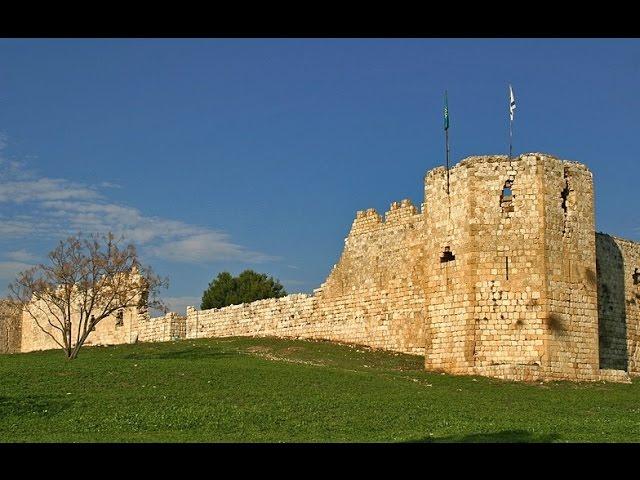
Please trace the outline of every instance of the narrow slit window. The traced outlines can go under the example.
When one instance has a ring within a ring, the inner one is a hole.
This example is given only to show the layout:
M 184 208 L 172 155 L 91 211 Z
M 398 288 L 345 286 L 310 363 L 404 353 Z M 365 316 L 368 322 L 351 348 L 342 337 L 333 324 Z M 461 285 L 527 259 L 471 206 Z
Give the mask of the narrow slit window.
M 637 268 L 634 269 L 634 273 L 632 276 L 633 280 L 633 284 L 636 285 L 640 284 L 640 273 Z
M 123 310 L 119 310 L 116 314 L 116 321 L 115 325 L 118 326 L 122 326 L 124 325 L 124 321 L 123 320 L 124 314 Z
M 507 255 L 505 258 L 505 264 L 506 280 L 509 280 L 509 258 Z
M 440 262 L 443 263 L 453 261 L 455 260 L 455 256 L 451 251 L 449 246 L 446 246 L 441 257 L 440 258 Z
M 565 186 L 561 193 L 562 202 L 561 206 L 566 216 L 567 213 L 567 201 L 569 194 L 569 190 L 568 185 L 565 185 Z
M 569 234 L 568 215 L 568 203 L 569 197 L 571 190 L 569 184 L 568 173 L 565 168 L 564 175 L 565 184 L 561 194 L 561 207 L 563 211 L 563 236 L 567 236 Z
M 514 210 L 512 202 L 514 196 L 512 191 L 513 181 L 514 180 L 508 179 L 504 184 L 500 197 L 500 205 L 502 208 L 503 212 L 513 212 Z

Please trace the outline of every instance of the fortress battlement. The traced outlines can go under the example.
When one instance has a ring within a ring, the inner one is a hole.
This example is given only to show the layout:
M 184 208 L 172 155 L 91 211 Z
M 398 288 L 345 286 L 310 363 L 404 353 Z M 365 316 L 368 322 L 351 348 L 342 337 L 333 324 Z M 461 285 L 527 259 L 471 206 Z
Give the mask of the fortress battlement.
M 476 374 L 516 380 L 596 380 L 627 381 L 630 375 L 640 375 L 640 243 L 595 232 L 593 174 L 584 164 L 543 153 L 527 153 L 511 158 L 504 155 L 469 156 L 448 169 L 438 166 L 424 174 L 424 198 L 419 211 L 409 199 L 393 202 L 383 216 L 372 208 L 357 212 L 339 259 L 324 282 L 310 295 L 300 294 L 204 311 L 188 308 L 186 317 L 171 315 L 152 319 L 138 315 L 125 316 L 124 338 L 106 335 L 114 326 L 107 324 L 103 337 L 110 341 L 161 340 L 180 335 L 187 338 L 247 335 L 265 335 L 333 340 L 422 355 L 427 370 L 461 374 Z M 39 332 L 22 327 L 22 351 L 29 345 L 46 346 L 29 338 Z
M 420 219 L 421 212 L 419 212 L 413 204 L 410 199 L 404 199 L 399 202 L 392 202 L 388 211 L 386 211 L 383 218 L 376 210 L 372 208 L 362 211 L 358 211 L 349 234 L 351 236 L 373 232 L 388 227 L 394 227 L 415 221 Z

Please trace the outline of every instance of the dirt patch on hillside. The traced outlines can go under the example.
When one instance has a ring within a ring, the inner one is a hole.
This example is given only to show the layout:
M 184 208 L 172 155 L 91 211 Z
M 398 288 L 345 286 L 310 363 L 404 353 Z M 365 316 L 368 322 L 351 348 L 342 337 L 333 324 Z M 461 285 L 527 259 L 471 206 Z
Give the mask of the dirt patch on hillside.
M 261 353 L 270 352 L 272 349 L 270 347 L 257 345 L 259 346 L 253 346 L 246 348 L 246 352 L 251 353 Z

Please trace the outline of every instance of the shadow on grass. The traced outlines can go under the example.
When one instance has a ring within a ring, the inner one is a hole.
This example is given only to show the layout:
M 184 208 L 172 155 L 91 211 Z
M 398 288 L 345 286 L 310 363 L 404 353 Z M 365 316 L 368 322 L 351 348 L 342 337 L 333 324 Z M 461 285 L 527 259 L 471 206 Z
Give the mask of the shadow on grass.
M 21 398 L 0 396 L 0 418 L 12 416 L 21 416 L 37 414 L 53 415 L 62 412 L 71 406 L 72 402 L 67 400 L 63 400 L 51 397 L 37 396 L 30 396 Z
M 207 349 L 191 349 L 171 351 L 148 352 L 144 353 L 135 353 L 126 355 L 122 358 L 128 359 L 139 360 L 164 359 L 169 360 L 176 359 L 187 360 L 214 359 L 232 357 L 237 357 L 237 352 L 226 352 L 214 351 Z
M 440 437 L 428 437 L 416 440 L 410 440 L 404 443 L 549 443 L 559 440 L 560 436 L 554 433 L 550 434 L 537 434 L 522 430 L 506 430 L 499 432 L 473 434 L 467 435 Z

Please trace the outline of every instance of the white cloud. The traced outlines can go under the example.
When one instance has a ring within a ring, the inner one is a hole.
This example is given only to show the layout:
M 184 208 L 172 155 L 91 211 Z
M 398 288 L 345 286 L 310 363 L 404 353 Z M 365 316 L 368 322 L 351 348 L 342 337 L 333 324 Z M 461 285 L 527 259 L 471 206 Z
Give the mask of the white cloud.
M 11 251 L 6 254 L 6 257 L 10 260 L 21 262 L 34 262 L 37 260 L 37 256 L 29 252 L 24 249 L 19 250 Z
M 121 185 L 114 183 L 106 181 L 103 181 L 98 184 L 99 187 L 104 188 L 108 188 L 121 189 L 122 187 Z
M 36 235 L 42 232 L 44 225 L 37 225 L 37 232 L 34 222 L 27 221 L 19 219 L 9 219 L 1 218 L 0 223 L 0 237 L 5 238 L 24 238 L 29 235 Z
M 170 241 L 156 247 L 151 248 L 150 251 L 155 255 L 169 260 L 196 263 L 210 261 L 227 260 L 241 258 L 248 262 L 255 263 L 260 263 L 272 260 L 276 260 L 277 258 L 257 252 L 250 251 L 240 246 L 230 242 L 228 235 L 218 232 L 208 231 L 210 232 L 195 233 L 189 236 L 174 241 Z
M 0 264 L 0 287 L 6 287 L 10 283 L 14 281 L 18 273 L 28 269 L 33 266 L 27 263 L 15 261 L 2 261 Z
M 278 259 L 272 256 L 246 248 L 232 241 L 228 234 L 208 227 L 190 224 L 178 220 L 146 216 L 137 208 L 112 202 L 94 187 L 58 178 L 38 177 L 18 162 L 9 162 L 0 158 L 0 209 L 5 205 L 9 208 L 4 214 L 0 211 L 0 239 L 21 239 L 26 237 L 60 239 L 79 232 L 90 233 L 105 233 L 110 231 L 139 246 L 150 255 L 176 262 L 198 263 L 224 260 L 257 263 Z M 118 188 L 115 184 L 104 182 L 97 185 L 106 188 Z M 0 156 L 4 139 L 0 136 Z M 20 209 L 20 214 L 14 213 L 17 205 Z
M 0 202 L 23 203 L 28 201 L 33 202 L 52 200 L 64 200 L 69 199 L 80 200 L 97 199 L 100 195 L 94 190 L 62 179 L 44 178 L 32 180 L 8 180 L 0 182 Z
M 147 246 L 146 251 L 151 255 L 173 261 L 192 263 L 223 260 L 239 260 L 256 263 L 277 259 L 275 257 L 252 251 L 232 242 L 228 234 L 211 229 L 175 220 L 158 217 L 146 217 L 139 210 L 132 207 L 106 203 L 56 201 L 42 202 L 42 206 L 50 210 L 51 215 L 61 219 L 69 228 L 69 234 L 76 231 L 93 232 L 102 232 L 111 231 L 139 245 Z

